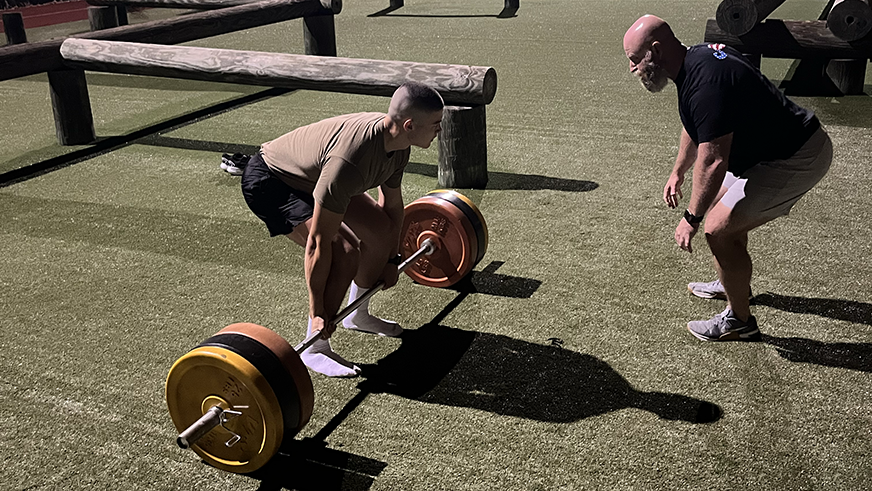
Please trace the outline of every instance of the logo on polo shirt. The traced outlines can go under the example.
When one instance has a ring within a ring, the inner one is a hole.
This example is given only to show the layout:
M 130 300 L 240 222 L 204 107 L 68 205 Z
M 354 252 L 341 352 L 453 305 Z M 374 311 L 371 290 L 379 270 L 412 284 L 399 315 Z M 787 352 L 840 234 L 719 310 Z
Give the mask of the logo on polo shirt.
M 722 60 L 726 58 L 727 54 L 722 50 L 726 45 L 718 43 L 719 44 L 709 44 L 708 47 L 714 50 L 713 54 L 717 59 Z

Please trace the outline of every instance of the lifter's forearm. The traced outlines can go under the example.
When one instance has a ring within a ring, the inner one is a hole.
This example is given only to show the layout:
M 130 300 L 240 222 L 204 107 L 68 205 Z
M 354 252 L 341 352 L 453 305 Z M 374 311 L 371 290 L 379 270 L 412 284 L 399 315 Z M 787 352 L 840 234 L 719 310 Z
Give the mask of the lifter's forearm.
M 709 144 L 705 144 L 702 148 L 694 165 L 693 186 L 688 211 L 697 216 L 703 216 L 712 205 L 720 190 L 727 171 L 728 163 L 719 152 L 713 152 L 711 148 L 708 148 Z
M 672 173 L 675 175 L 683 176 L 694 164 L 697 158 L 698 152 L 698 148 L 697 144 L 693 142 L 689 135 L 683 127 L 682 129 L 679 144 L 679 150 Z
M 309 318 L 323 317 L 326 321 L 331 314 L 324 310 L 324 300 L 327 281 L 332 263 L 332 252 L 331 245 L 310 235 L 307 243 L 304 261 L 306 278 L 309 296 Z

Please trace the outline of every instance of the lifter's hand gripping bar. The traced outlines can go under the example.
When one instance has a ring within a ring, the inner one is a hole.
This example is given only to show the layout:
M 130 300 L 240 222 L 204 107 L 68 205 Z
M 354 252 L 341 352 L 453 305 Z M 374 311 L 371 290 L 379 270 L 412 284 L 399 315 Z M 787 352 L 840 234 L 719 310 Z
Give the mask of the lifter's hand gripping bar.
M 362 294 L 354 301 L 338 312 L 331 322 L 338 323 L 358 308 L 361 304 L 372 296 L 384 286 L 384 281 L 379 281 L 378 283 Z M 402 272 L 413 264 L 423 255 L 432 255 L 437 249 L 436 243 L 429 238 L 424 240 L 420 248 L 397 267 L 398 272 Z M 305 340 L 294 348 L 298 355 L 308 348 L 321 337 L 321 331 L 315 331 Z

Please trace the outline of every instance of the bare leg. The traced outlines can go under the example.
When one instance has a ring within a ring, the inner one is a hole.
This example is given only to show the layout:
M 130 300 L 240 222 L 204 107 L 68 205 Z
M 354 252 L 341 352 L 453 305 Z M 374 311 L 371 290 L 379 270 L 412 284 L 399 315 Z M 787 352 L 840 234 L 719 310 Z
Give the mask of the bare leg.
M 367 194 L 353 197 L 344 218 L 344 223 L 348 224 L 349 228 L 360 241 L 360 264 L 354 280 L 360 288 L 370 288 L 379 280 L 393 245 L 387 241 L 394 240 L 390 233 L 390 220 L 388 216 L 373 198 Z
M 731 209 L 718 202 L 712 209 L 706 221 L 705 230 L 707 240 L 714 257 L 715 265 L 726 293 L 729 304 L 735 316 L 745 322 L 750 315 L 749 295 L 752 270 L 752 260 L 747 250 L 748 238 L 748 231 L 768 221 L 760 219 L 754 220 L 734 216 Z
M 324 308 L 331 316 L 338 311 L 349 285 L 356 274 L 359 262 L 359 242 L 352 232 L 343 224 L 331 243 L 332 249 L 332 265 L 326 283 L 327 287 L 324 293 Z M 305 365 L 314 371 L 333 377 L 353 377 L 359 374 L 360 369 L 355 365 L 334 352 L 328 339 L 319 339 L 300 356 Z M 304 247 L 308 238 L 311 219 L 295 228 L 288 237 L 296 243 Z M 310 318 L 306 333 L 307 337 L 312 334 L 312 319 Z

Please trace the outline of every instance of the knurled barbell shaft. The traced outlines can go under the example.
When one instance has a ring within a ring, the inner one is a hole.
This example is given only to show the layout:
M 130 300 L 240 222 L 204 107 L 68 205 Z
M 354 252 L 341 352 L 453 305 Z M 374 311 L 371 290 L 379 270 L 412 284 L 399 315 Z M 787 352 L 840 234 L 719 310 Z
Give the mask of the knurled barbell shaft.
M 362 294 L 354 301 L 338 312 L 331 322 L 337 323 L 349 315 L 384 286 L 384 281 L 380 280 L 377 284 Z M 418 250 L 410 256 L 397 267 L 398 273 L 402 272 L 413 264 L 423 255 L 429 255 L 436 251 L 436 244 L 430 239 L 425 239 Z M 321 335 L 321 331 L 315 331 L 305 340 L 294 348 L 298 354 L 304 351 L 317 341 Z

